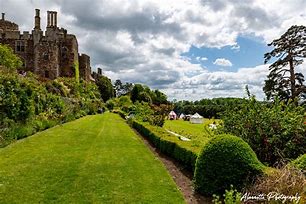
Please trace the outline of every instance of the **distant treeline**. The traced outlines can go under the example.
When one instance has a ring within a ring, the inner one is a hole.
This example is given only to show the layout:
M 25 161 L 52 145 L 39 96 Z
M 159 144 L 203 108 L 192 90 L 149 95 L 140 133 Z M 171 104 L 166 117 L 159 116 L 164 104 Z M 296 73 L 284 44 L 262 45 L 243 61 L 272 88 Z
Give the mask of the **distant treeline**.
M 246 102 L 246 99 L 240 98 L 215 98 L 213 99 L 204 99 L 197 101 L 191 102 L 193 101 L 179 101 L 174 103 L 174 111 L 178 114 L 184 113 L 185 114 L 193 114 L 197 112 L 201 115 L 206 118 L 220 118 L 223 112 L 229 109 L 239 108 L 240 105 Z

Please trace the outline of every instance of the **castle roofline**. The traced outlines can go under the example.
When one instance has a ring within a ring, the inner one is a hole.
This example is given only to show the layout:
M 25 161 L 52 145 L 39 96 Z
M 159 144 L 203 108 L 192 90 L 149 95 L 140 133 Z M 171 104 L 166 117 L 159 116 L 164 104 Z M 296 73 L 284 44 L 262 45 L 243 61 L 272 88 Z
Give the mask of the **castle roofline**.
M 18 31 L 19 29 L 18 25 L 16 23 L 6 20 L 5 19 L 5 13 L 2 13 L 2 18 L 0 20 L 0 30 L 7 31 Z

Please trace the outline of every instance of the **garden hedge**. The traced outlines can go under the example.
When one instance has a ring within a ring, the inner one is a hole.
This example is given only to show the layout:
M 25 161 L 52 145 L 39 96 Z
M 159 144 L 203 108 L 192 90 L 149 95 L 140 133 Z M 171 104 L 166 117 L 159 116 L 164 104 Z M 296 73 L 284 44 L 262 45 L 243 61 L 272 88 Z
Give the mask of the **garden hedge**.
M 187 149 L 179 145 L 179 139 L 171 135 L 163 130 L 162 128 L 158 127 L 154 127 L 148 124 L 139 122 L 134 120 L 133 119 L 130 123 L 133 128 L 137 130 L 140 134 L 148 139 L 158 150 L 167 155 L 175 159 L 187 168 L 191 170 L 192 171 L 194 171 L 196 161 L 197 157 L 197 153 L 194 151 Z
M 257 156 L 248 144 L 240 138 L 232 135 L 218 135 L 211 139 L 203 148 L 196 162 L 196 165 L 194 177 L 195 190 L 205 195 L 210 195 L 224 193 L 225 189 L 230 189 L 231 185 L 233 185 L 235 189 L 240 190 L 247 184 L 251 182 L 257 175 L 261 175 L 265 167 L 257 158 Z

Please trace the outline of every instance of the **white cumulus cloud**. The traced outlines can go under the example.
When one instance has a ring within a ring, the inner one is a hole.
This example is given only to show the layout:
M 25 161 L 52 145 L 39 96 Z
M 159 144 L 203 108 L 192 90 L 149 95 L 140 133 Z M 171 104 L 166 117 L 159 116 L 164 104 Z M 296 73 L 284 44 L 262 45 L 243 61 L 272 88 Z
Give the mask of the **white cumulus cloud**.
M 217 58 L 214 62 L 213 64 L 221 66 L 230 67 L 232 66 L 232 64 L 230 60 L 223 58 Z

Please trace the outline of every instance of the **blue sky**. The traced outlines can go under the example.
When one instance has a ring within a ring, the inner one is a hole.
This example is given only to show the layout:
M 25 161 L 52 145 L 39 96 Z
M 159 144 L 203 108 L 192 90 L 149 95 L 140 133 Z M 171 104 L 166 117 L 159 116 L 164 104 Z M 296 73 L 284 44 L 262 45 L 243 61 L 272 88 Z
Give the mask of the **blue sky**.
M 186 56 L 190 59 L 189 61 L 193 64 L 201 64 L 202 67 L 210 71 L 227 70 L 227 71 L 236 72 L 240 68 L 250 67 L 254 67 L 263 64 L 264 59 L 263 57 L 265 53 L 271 50 L 271 47 L 267 46 L 267 43 L 264 42 L 263 39 L 257 38 L 253 36 L 237 36 L 237 46 L 225 46 L 221 48 L 210 48 L 202 47 L 198 48 L 193 45 L 188 52 L 182 54 L 182 56 Z M 223 58 L 229 60 L 232 64 L 232 66 L 228 66 L 226 67 L 214 64 L 215 60 L 219 58 Z M 204 58 L 204 60 L 200 60 Z

